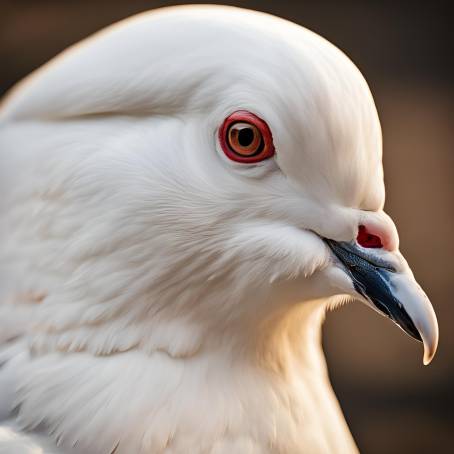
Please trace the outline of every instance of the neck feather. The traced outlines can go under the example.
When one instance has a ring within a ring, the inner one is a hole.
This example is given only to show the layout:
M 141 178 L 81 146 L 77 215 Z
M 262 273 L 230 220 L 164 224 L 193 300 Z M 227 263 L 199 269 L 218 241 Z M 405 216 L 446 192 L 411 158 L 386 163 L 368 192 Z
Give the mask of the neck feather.
M 156 351 L 151 354 L 135 349 L 100 357 L 88 352 L 53 353 L 36 357 L 19 367 L 19 415 L 23 423 L 31 427 L 38 421 L 44 421 L 50 430 L 66 444 L 76 444 L 86 451 L 100 453 L 159 452 L 170 446 L 176 452 L 198 452 L 218 448 L 218 452 L 243 452 L 247 445 L 262 452 L 289 452 L 301 452 L 302 448 L 314 452 L 335 452 L 341 444 L 347 452 L 355 452 L 354 445 L 329 384 L 320 343 L 320 330 L 325 306 L 317 301 L 304 304 L 294 310 L 276 315 L 234 340 L 224 335 L 222 343 L 203 343 L 197 351 L 185 357 L 174 357 L 166 351 Z M 314 427 L 320 435 L 314 440 Z

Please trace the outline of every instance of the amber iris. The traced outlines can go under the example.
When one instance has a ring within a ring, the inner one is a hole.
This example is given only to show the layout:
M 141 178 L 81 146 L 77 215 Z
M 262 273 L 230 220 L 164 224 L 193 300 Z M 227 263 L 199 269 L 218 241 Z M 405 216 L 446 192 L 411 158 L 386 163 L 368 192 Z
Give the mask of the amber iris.
M 220 144 L 226 156 L 233 161 L 248 164 L 263 161 L 273 156 L 275 152 L 271 132 L 266 122 L 251 112 L 245 111 L 236 111 L 227 117 L 219 129 L 219 138 Z
M 251 156 L 259 152 L 262 145 L 262 139 L 261 134 L 257 127 L 248 123 L 235 123 L 229 128 L 227 140 L 230 147 L 234 152 L 242 156 Z

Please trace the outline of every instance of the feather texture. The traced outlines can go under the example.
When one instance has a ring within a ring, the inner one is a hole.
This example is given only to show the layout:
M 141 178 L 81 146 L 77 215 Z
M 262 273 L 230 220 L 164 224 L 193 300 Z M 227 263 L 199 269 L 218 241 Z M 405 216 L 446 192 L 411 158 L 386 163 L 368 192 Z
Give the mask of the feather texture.
M 351 293 L 352 285 L 338 269 L 321 237 L 351 241 L 362 218 L 386 227 L 397 245 L 395 227 L 382 210 L 384 201 L 380 124 L 368 86 L 351 61 L 331 44 L 306 29 L 268 15 L 231 7 L 175 7 L 146 13 L 109 28 L 70 49 L 20 83 L 4 101 L 0 114 L 1 201 L 0 206 L 0 340 L 2 351 L 0 413 L 22 429 L 42 433 L 62 446 L 96 454 L 123 453 L 245 453 L 356 452 L 355 446 L 330 387 L 320 343 L 320 328 L 327 304 L 335 305 L 339 294 Z M 241 107 L 265 119 L 273 133 L 277 157 L 255 165 L 242 166 L 228 161 L 217 143 L 217 129 L 226 116 Z M 5 425 L 0 431 L 0 452 L 14 452 L 15 442 L 37 447 L 41 441 Z

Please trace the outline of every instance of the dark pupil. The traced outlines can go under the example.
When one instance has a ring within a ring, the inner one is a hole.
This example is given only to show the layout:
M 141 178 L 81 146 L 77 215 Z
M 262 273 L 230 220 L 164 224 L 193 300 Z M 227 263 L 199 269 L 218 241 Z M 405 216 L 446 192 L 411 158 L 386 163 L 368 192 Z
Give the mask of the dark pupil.
M 254 133 L 252 128 L 242 128 L 238 133 L 238 142 L 242 147 L 246 147 L 252 144 L 252 143 L 254 139 Z

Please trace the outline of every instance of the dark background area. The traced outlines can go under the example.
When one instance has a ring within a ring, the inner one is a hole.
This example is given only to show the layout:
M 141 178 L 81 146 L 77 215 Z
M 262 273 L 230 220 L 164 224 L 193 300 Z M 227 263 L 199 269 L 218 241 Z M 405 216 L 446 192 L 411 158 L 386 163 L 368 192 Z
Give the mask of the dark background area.
M 324 36 L 340 48 L 356 63 L 367 79 L 375 98 L 383 127 L 385 179 L 387 186 L 386 210 L 394 219 L 399 230 L 402 250 L 419 281 L 433 302 L 439 319 L 441 337 L 438 353 L 430 367 L 422 366 L 422 347 L 405 335 L 392 324 L 356 302 L 328 315 L 325 327 L 324 343 L 333 384 L 356 440 L 363 453 L 454 453 L 454 313 L 452 264 L 454 260 L 454 150 L 453 19 L 448 2 L 389 2 L 272 1 L 224 2 L 269 12 L 301 24 Z M 65 1 L 61 0 L 0 0 L 0 95 L 18 80 L 68 46 L 105 26 L 135 13 L 177 2 L 124 0 Z

